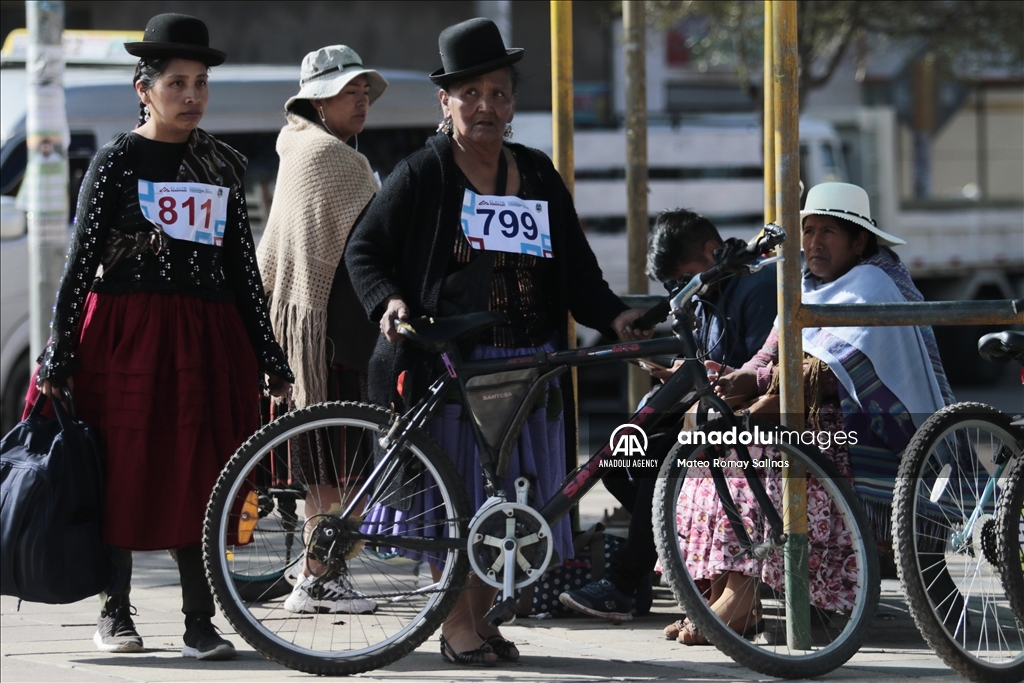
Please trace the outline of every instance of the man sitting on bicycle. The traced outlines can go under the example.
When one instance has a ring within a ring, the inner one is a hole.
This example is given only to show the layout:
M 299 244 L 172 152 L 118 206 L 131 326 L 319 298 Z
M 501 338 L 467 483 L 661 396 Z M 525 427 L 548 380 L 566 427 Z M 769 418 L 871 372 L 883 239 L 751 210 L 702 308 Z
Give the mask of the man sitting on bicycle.
M 565 605 L 584 614 L 616 620 L 630 620 L 633 613 L 646 614 L 650 608 L 650 578 L 657 559 L 651 514 L 656 472 L 642 474 L 624 469 L 614 469 L 603 479 L 605 486 L 631 514 L 628 540 L 612 557 L 607 578 L 565 593 L 560 598 Z M 776 269 L 772 264 L 749 276 L 727 280 L 704 297 L 695 312 L 701 321 L 699 338 L 705 356 L 719 365 L 741 366 L 759 350 L 770 333 L 776 314 Z M 705 272 L 714 265 L 713 252 L 724 244 L 715 225 L 705 217 L 684 208 L 663 212 L 657 217 L 648 250 L 647 274 L 658 281 L 678 280 Z M 675 433 L 651 434 L 648 456 L 661 461 L 675 442 Z M 653 369 L 652 374 L 660 380 L 666 380 L 680 363 L 667 370 Z

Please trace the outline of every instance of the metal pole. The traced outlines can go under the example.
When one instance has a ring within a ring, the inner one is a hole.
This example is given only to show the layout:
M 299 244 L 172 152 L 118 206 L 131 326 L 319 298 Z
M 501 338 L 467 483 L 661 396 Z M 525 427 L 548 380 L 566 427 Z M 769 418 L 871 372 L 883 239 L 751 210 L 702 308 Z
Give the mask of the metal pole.
M 550 23 L 552 75 L 552 111 L 553 161 L 570 193 L 574 193 L 574 137 L 572 38 L 572 2 L 567 0 L 551 0 L 550 5 Z M 579 425 L 579 409 L 578 375 L 576 367 L 571 369 L 571 380 L 576 424 Z M 579 430 L 577 429 L 576 444 L 567 444 L 569 450 L 567 466 L 569 472 L 577 466 L 579 450 Z M 567 322 L 568 348 L 576 348 L 576 324 L 570 313 Z M 573 528 L 578 527 L 578 513 L 574 513 Z
M 777 221 L 789 232 L 789 237 L 780 248 L 784 260 L 779 271 L 779 295 L 778 304 L 780 331 L 781 407 L 783 426 L 800 431 L 804 429 L 804 409 L 801 326 L 799 318 L 801 302 L 800 266 L 799 181 L 799 121 L 797 31 L 797 8 L 794 0 L 774 0 L 773 7 L 776 180 Z M 803 468 L 795 465 L 784 469 L 784 524 L 788 538 L 785 550 L 787 641 L 791 649 L 807 649 L 811 646 L 806 491 L 806 473 Z
M 63 271 L 68 241 L 68 174 L 67 151 L 69 137 L 63 85 L 64 61 L 62 38 L 64 23 L 64 2 L 45 1 L 41 2 L 26 2 L 27 26 L 29 34 L 26 68 L 28 79 L 26 132 L 27 136 L 28 158 L 25 180 L 29 261 L 30 348 L 32 359 L 39 356 L 49 336 L 49 326 L 58 283 Z
M 647 294 L 648 288 L 645 267 L 648 233 L 647 115 L 646 62 L 646 14 L 644 0 L 630 0 L 623 3 L 624 42 L 626 85 L 626 160 L 628 293 L 633 294 Z M 634 408 L 650 389 L 650 375 L 639 368 L 629 367 L 629 406 Z
M 506 47 L 512 47 L 512 15 L 511 0 L 476 0 L 475 5 L 477 16 L 491 19 L 496 25 Z
M 766 0 L 764 13 L 763 90 L 763 153 L 764 173 L 764 223 L 770 223 L 776 221 L 776 188 L 775 149 L 774 84 L 773 17 L 772 0 Z

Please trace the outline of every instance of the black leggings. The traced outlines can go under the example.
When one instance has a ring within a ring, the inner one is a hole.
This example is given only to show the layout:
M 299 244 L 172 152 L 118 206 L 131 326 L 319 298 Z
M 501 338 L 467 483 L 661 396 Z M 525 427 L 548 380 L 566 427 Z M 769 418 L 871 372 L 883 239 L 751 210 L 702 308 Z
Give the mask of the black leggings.
M 177 562 L 182 590 L 182 613 L 187 614 L 198 614 L 212 617 L 215 613 L 214 599 L 207 581 L 201 545 L 178 548 L 173 553 Z M 132 551 L 118 548 L 114 550 L 115 562 L 118 566 L 117 578 L 108 590 L 99 594 L 101 610 L 109 613 L 118 607 L 130 605 L 132 565 Z

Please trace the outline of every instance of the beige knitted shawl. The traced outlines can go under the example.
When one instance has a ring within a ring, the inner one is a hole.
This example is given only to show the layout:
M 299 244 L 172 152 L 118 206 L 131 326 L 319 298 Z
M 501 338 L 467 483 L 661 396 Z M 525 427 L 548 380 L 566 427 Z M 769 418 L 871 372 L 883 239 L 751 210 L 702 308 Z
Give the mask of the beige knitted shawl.
M 280 164 L 272 206 L 265 231 L 257 251 L 258 263 L 270 304 L 271 323 L 295 376 L 293 398 L 296 408 L 327 400 L 327 306 L 335 273 L 354 222 L 378 187 L 366 158 L 318 126 L 299 116 L 289 114 L 288 122 L 279 135 L 276 147 Z

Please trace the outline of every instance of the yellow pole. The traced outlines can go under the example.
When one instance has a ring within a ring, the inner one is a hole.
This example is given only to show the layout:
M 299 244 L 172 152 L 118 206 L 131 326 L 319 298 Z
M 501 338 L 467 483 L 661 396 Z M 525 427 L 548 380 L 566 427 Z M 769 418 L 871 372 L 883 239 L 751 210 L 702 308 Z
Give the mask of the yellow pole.
M 646 17 L 644 0 L 630 0 L 623 3 L 623 16 L 626 87 L 625 108 L 626 147 L 627 235 L 628 291 L 631 294 L 647 294 L 648 288 L 645 267 L 648 236 L 647 102 L 646 75 Z M 630 367 L 628 400 L 631 409 L 638 405 L 643 396 L 650 390 L 651 380 L 649 374 L 637 367 Z
M 573 98 L 572 27 L 572 2 L 568 0 L 551 0 L 550 5 L 552 69 L 552 114 L 553 136 L 553 162 L 570 192 L 574 193 Z
M 572 27 L 572 2 L 568 0 L 552 0 L 550 4 L 552 81 L 552 111 L 553 161 L 570 193 L 574 193 L 574 150 L 573 127 L 574 123 L 573 100 Z M 576 444 L 568 444 L 567 471 L 572 471 L 578 464 L 579 443 L 577 427 Z M 579 425 L 578 396 L 578 376 L 576 368 L 572 368 L 571 377 L 575 423 Z M 576 348 L 576 323 L 570 314 L 567 321 L 567 335 L 569 348 Z
M 775 130 L 774 109 L 775 104 L 774 89 L 773 16 L 772 0 L 766 0 L 764 16 L 764 45 L 763 60 L 764 64 L 763 81 L 763 125 L 764 193 L 764 223 L 774 222 L 776 218 L 776 207 Z
M 780 248 L 784 260 L 780 269 L 778 307 L 780 328 L 779 351 L 781 371 L 780 394 L 783 426 L 801 431 L 805 428 L 802 362 L 800 245 L 801 239 L 799 217 L 799 109 L 797 33 L 797 9 L 795 0 L 773 0 L 773 43 L 775 108 L 776 196 L 777 219 L 790 235 Z M 784 469 L 784 525 L 788 538 L 785 549 L 787 640 L 791 649 L 808 649 L 811 643 L 806 495 L 806 473 L 802 467 L 792 466 Z

